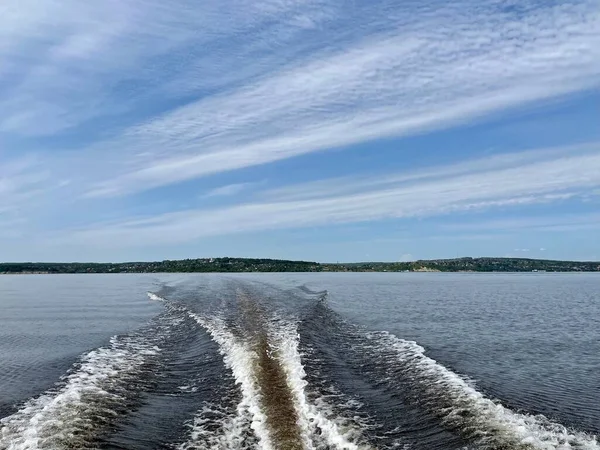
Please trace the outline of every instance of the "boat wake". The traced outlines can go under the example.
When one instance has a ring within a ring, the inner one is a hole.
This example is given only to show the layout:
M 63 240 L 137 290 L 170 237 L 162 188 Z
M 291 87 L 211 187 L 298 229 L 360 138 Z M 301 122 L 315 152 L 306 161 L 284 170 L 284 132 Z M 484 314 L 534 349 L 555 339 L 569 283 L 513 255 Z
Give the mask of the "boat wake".
M 409 380 L 413 395 L 417 396 L 419 404 L 441 420 L 442 425 L 459 433 L 470 442 L 482 449 L 532 449 L 555 450 L 578 449 L 600 449 L 596 437 L 568 429 L 564 426 L 553 422 L 540 415 L 536 416 L 512 411 L 501 404 L 486 397 L 476 389 L 473 383 L 426 356 L 424 348 L 414 342 L 404 340 L 385 332 L 372 332 L 366 334 L 367 340 L 361 350 L 376 355 L 374 368 L 385 370 L 386 376 L 384 382 L 394 388 L 398 380 Z
M 82 356 L 72 369 L 58 384 L 56 388 L 28 401 L 15 413 L 0 420 L 0 448 L 10 450 L 80 448 L 89 448 L 98 436 L 133 408 L 137 402 L 139 393 L 148 388 L 161 361 L 162 344 L 168 339 L 171 329 L 176 326 L 179 320 L 176 315 L 166 313 L 157 319 L 153 325 L 132 335 L 112 337 L 107 346 L 96 349 Z
M 327 292 L 313 292 L 302 286 L 295 293 L 235 282 L 210 308 L 193 296 L 178 297 L 174 288 L 167 294 L 147 293 L 150 299 L 164 303 L 165 311 L 143 328 L 128 335 L 114 337 L 104 346 L 84 354 L 55 388 L 23 403 L 15 414 L 0 419 L 0 450 L 69 449 L 208 449 L 309 450 L 426 449 L 539 450 L 600 449 L 595 436 L 567 428 L 544 417 L 511 410 L 477 390 L 473 383 L 430 358 L 421 346 L 388 333 L 368 331 L 346 321 L 327 306 Z M 294 296 L 295 308 L 283 307 L 290 296 Z
M 258 447 L 263 450 L 280 449 L 310 449 L 341 448 L 350 450 L 369 447 L 359 443 L 360 429 L 353 429 L 341 419 L 337 422 L 328 418 L 314 405 L 307 400 L 305 374 L 298 348 L 299 337 L 295 324 L 276 317 L 266 320 L 264 311 L 244 295 L 240 295 L 241 309 L 241 320 L 236 322 L 234 327 L 227 326 L 226 320 L 217 316 L 207 317 L 190 313 L 210 334 L 219 345 L 225 363 L 231 370 L 242 392 L 242 400 L 238 405 L 235 415 L 227 417 L 225 424 L 222 428 L 228 431 L 222 435 L 213 435 L 202 428 L 208 423 L 202 419 L 206 411 L 201 411 L 194 423 L 193 438 L 181 448 L 255 448 L 253 442 L 245 442 L 243 427 L 248 424 L 256 436 Z

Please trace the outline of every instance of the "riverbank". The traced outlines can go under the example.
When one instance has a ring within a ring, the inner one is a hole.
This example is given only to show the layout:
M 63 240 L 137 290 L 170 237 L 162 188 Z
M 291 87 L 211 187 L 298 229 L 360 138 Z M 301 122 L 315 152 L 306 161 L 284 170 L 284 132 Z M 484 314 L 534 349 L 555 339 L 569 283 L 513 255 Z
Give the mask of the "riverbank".
M 0 274 L 49 274 L 72 273 L 237 273 L 260 272 L 600 272 L 600 262 L 542 260 L 521 258 L 468 258 L 422 260 L 407 262 L 319 263 L 315 262 L 267 259 L 241 258 L 206 258 L 149 262 L 99 263 L 0 263 Z

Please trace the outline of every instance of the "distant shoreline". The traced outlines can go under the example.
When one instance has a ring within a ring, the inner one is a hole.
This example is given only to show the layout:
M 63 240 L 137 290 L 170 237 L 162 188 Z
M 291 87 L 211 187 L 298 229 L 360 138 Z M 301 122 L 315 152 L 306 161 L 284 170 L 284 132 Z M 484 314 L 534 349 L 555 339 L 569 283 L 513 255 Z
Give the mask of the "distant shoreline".
M 408 262 L 319 263 L 315 262 L 268 259 L 238 258 L 206 258 L 149 262 L 101 263 L 0 263 L 0 274 L 72 274 L 95 273 L 215 273 L 322 272 L 459 272 L 484 273 L 503 272 L 600 272 L 600 262 L 543 260 L 522 258 L 496 258 L 492 257 L 474 258 L 467 257 L 451 259 L 423 260 Z

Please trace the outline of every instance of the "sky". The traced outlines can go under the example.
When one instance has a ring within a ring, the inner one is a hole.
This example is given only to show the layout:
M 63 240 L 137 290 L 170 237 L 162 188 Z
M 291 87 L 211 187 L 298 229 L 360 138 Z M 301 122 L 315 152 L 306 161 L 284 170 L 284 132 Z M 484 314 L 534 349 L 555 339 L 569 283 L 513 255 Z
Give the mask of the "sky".
M 127 261 L 226 256 L 288 258 L 325 262 L 348 261 L 391 261 L 468 256 L 501 256 L 600 261 L 600 1 L 508 0 L 350 0 L 159 0 L 3 0 L 0 4 L 0 261 Z

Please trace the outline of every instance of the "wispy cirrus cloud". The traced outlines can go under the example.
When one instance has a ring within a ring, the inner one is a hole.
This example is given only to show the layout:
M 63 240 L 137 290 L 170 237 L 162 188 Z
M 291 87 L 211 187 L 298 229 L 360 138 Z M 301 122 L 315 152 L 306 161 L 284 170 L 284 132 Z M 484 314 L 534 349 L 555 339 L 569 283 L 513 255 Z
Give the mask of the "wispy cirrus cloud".
M 0 224 L 9 222 L 8 215 L 13 215 L 19 212 L 24 202 L 42 193 L 47 186 L 50 176 L 48 172 L 43 168 L 35 158 L 31 157 L 22 157 L 3 161 L 0 167 Z M 14 223 L 12 218 L 9 223 Z
M 238 183 L 230 184 L 211 189 L 201 195 L 204 197 L 220 197 L 233 196 L 252 189 L 256 187 L 260 183 L 256 182 L 249 182 L 245 183 Z
M 90 243 L 126 243 L 130 245 L 163 242 L 168 243 L 189 241 L 207 236 L 275 229 L 317 226 L 391 219 L 430 217 L 456 212 L 478 211 L 493 207 L 510 207 L 555 202 L 575 198 L 593 187 L 600 186 L 600 151 L 587 149 L 586 151 L 551 152 L 552 158 L 544 158 L 544 153 L 538 153 L 538 160 L 530 160 L 524 164 L 495 168 L 489 163 L 498 159 L 493 157 L 486 161 L 465 162 L 463 167 L 455 165 L 450 168 L 441 167 L 436 170 L 447 175 L 434 178 L 423 177 L 408 181 L 398 175 L 399 182 L 381 186 L 374 182 L 362 192 L 356 192 L 352 187 L 345 193 L 342 187 L 333 193 L 325 191 L 319 196 L 302 196 L 303 189 L 313 190 L 314 186 L 300 185 L 295 201 L 288 198 L 277 201 L 251 202 L 225 208 L 180 211 L 157 216 L 129 220 L 74 232 L 71 236 L 74 240 Z M 370 185 L 366 181 L 363 187 Z
M 92 186 L 84 189 L 89 197 L 122 195 L 224 171 L 247 167 L 368 140 L 444 127 L 510 107 L 599 85 L 600 74 L 600 13 L 594 1 L 509 5 L 501 3 L 460 1 L 446 4 L 357 3 L 350 7 L 337 1 L 295 0 L 254 3 L 240 0 L 198 3 L 182 0 L 167 3 L 154 1 L 95 2 L 11 0 L 0 5 L 0 110 L 0 136 L 56 135 L 92 120 L 133 112 L 122 122 L 135 124 L 105 142 L 84 142 L 83 158 L 99 161 L 84 177 Z M 185 106 L 145 113 L 149 100 L 188 102 Z
M 146 152 L 144 157 L 131 159 L 117 170 L 118 177 L 100 181 L 89 191 L 88 196 L 121 195 L 220 172 L 267 163 L 308 153 L 388 136 L 415 133 L 446 126 L 519 105 L 597 86 L 600 74 L 600 12 L 592 1 L 510 9 L 497 3 L 485 3 L 475 6 L 468 2 L 459 2 L 437 10 L 426 4 L 421 9 L 407 6 L 386 19 L 372 7 L 364 5 L 366 21 L 348 24 L 362 29 L 360 38 L 345 40 L 340 48 L 320 48 L 235 89 L 209 96 L 130 128 L 108 145 L 134 155 Z M 412 20 L 398 19 L 404 11 Z M 390 9 L 382 8 L 382 13 L 389 14 Z
M 346 195 L 368 191 L 379 190 L 417 183 L 428 182 L 477 173 L 495 172 L 506 169 L 514 169 L 529 165 L 533 163 L 538 164 L 571 155 L 594 154 L 600 150 L 599 144 L 594 143 L 571 146 L 537 149 L 511 153 L 505 153 L 479 158 L 474 158 L 441 166 L 437 166 L 396 173 L 387 172 L 374 174 L 365 174 L 314 181 L 272 189 L 259 193 L 264 200 L 281 202 L 314 199 L 325 196 Z M 592 195 L 592 190 L 586 195 Z
M 461 233 L 484 232 L 488 232 L 499 231 L 503 232 L 546 231 L 555 232 L 560 231 L 569 232 L 587 230 L 596 230 L 600 231 L 600 213 L 583 213 L 575 214 L 571 213 L 558 215 L 554 214 L 538 216 L 526 215 L 521 217 L 498 219 L 490 219 L 486 218 L 466 223 L 447 223 L 442 225 L 441 228 L 446 231 Z M 539 251 L 545 251 L 545 248 L 540 248 Z
M 138 101 L 159 98 L 164 84 L 186 72 L 194 62 L 194 55 L 201 55 L 221 40 L 229 40 L 275 22 L 301 8 L 310 8 L 311 1 L 273 0 L 258 3 L 239 0 L 201 3 L 183 0 L 169 2 L 137 0 L 94 2 L 43 0 L 7 0 L 0 5 L 0 108 L 3 112 L 0 122 L 0 132 L 24 136 L 49 136 L 74 128 L 90 120 L 106 116 L 117 116 L 134 109 Z M 211 65 L 219 58 L 215 55 Z
M 0 4 L 0 210 L 0 225 L 12 226 L 42 203 L 48 220 L 37 220 L 39 232 L 89 222 L 87 229 L 77 229 L 73 239 L 80 242 L 186 242 L 204 236 L 272 229 L 415 217 L 579 198 L 596 202 L 598 153 L 597 147 L 547 150 L 482 159 L 416 172 L 365 174 L 360 170 L 350 178 L 336 178 L 335 163 L 323 170 L 325 180 L 253 193 L 254 201 L 226 207 L 170 212 L 198 194 L 198 183 L 134 196 L 141 192 L 207 176 L 393 136 L 403 136 L 485 119 L 524 105 L 530 105 L 600 87 L 600 11 L 596 0 L 571 0 L 563 2 L 513 2 L 461 0 L 451 2 L 383 0 L 347 3 L 340 0 L 192 1 L 120 0 L 82 2 L 73 0 L 6 0 Z M 212 204 L 239 202 L 238 195 L 249 187 L 243 175 L 234 180 L 210 179 Z M 161 210 L 156 217 L 126 217 Z M 99 223 L 107 217 L 121 217 L 111 224 Z M 446 150 L 431 149 L 431 158 Z

